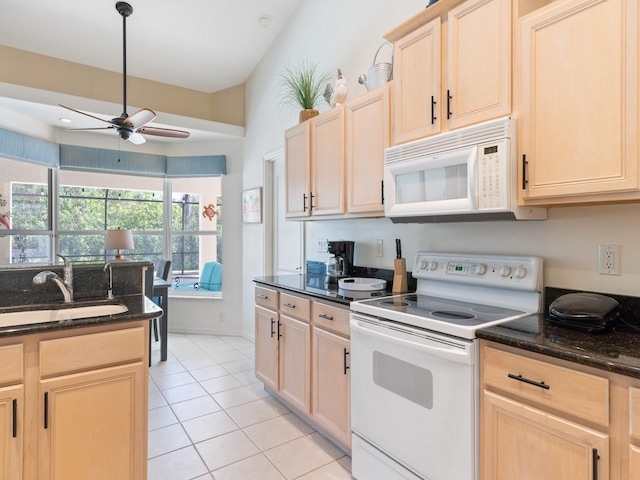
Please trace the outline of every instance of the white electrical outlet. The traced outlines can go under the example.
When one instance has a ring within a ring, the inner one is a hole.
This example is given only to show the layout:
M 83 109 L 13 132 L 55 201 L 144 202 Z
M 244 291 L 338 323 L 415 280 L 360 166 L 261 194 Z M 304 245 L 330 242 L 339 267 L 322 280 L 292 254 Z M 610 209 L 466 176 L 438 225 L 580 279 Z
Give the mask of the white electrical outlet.
M 327 252 L 328 244 L 328 239 L 318 239 L 317 244 L 317 251 L 320 252 Z
M 383 257 L 383 240 L 381 239 L 377 239 L 376 242 L 376 257 Z
M 598 273 L 605 275 L 621 275 L 621 245 L 599 245 L 598 254 L 598 260 L 599 264 Z

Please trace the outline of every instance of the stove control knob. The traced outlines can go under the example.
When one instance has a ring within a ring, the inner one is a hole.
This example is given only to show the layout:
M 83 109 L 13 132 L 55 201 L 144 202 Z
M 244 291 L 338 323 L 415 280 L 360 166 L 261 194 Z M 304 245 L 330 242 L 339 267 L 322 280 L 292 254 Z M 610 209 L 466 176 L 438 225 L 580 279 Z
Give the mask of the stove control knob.
M 524 266 L 520 266 L 515 269 L 514 273 L 517 278 L 524 278 L 527 274 L 527 270 Z
M 511 273 L 511 267 L 504 265 L 499 269 L 499 273 L 501 277 L 508 277 Z
M 420 265 L 420 269 L 424 270 L 428 270 L 428 264 L 429 262 L 425 260 L 422 260 Z
M 478 264 L 473 267 L 473 273 L 477 275 L 484 275 L 486 272 L 487 268 L 485 264 Z
M 436 261 L 430 261 L 428 266 L 428 270 L 432 270 L 433 271 L 437 270 L 438 264 Z

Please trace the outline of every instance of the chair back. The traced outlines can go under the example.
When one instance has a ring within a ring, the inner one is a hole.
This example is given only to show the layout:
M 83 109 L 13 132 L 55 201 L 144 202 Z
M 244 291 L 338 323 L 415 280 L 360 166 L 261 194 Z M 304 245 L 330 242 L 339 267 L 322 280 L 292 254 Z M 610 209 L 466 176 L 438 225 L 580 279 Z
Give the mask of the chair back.
M 144 279 L 144 293 L 150 300 L 153 296 L 154 274 L 154 267 L 155 266 L 151 265 L 146 268 Z
M 218 262 L 205 262 L 200 278 L 199 287 L 202 290 L 217 291 L 221 291 L 222 281 L 222 265 Z
M 163 260 L 159 262 L 158 267 L 158 277 L 167 280 L 171 272 L 171 264 L 172 264 L 171 260 Z

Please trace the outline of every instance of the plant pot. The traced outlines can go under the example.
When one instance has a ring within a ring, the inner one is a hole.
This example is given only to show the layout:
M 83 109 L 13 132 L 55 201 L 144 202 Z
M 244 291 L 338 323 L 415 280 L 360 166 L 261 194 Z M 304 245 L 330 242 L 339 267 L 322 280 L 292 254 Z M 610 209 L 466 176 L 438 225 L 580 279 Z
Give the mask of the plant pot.
M 299 116 L 299 123 L 301 123 L 309 119 L 318 115 L 320 115 L 318 111 L 314 109 L 304 109 L 300 111 Z

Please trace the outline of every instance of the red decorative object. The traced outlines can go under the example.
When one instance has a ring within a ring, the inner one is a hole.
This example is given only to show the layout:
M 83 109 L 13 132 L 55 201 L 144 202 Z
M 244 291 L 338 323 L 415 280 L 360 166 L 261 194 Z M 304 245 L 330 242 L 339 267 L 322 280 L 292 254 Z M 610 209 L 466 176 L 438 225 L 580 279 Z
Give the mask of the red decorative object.
M 212 222 L 214 218 L 218 212 L 217 211 L 216 207 L 212 204 L 207 204 L 203 209 L 202 216 L 209 219 Z

